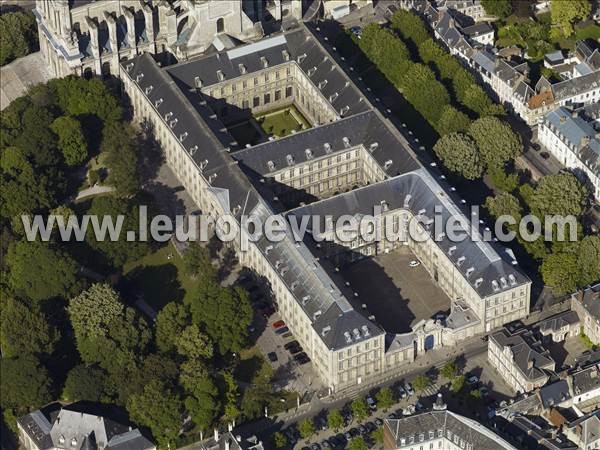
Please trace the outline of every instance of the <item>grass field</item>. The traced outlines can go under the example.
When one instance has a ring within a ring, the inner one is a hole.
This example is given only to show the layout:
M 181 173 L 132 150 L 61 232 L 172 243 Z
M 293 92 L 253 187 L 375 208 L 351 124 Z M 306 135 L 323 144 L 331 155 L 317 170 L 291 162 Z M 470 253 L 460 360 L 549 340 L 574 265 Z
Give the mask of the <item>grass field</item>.
M 256 119 L 259 124 L 268 135 L 272 135 L 280 137 L 286 136 L 292 133 L 293 130 L 298 131 L 310 128 L 310 125 L 294 105 L 277 111 L 270 112 L 266 114 L 257 116 Z
M 185 274 L 183 261 L 170 242 L 158 250 L 132 263 L 126 264 L 123 269 L 124 281 L 128 290 L 134 290 L 142 293 L 146 302 L 157 311 L 171 301 L 181 301 L 192 292 L 196 280 Z

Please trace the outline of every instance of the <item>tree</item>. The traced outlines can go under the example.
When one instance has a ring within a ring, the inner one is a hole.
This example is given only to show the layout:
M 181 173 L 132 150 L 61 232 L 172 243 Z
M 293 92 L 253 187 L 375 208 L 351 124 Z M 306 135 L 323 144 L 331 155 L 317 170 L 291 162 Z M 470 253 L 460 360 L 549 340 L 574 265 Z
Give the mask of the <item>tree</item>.
M 28 355 L 15 358 L 4 358 L 0 359 L 0 378 L 2 381 L 0 384 L 0 407 L 8 409 L 14 409 L 20 414 L 32 409 L 38 408 L 51 401 L 52 397 L 51 388 L 51 381 L 45 367 L 40 363 L 38 359 L 31 355 Z
M 371 437 L 374 442 L 379 445 L 383 444 L 384 440 L 384 431 L 383 427 L 378 427 L 371 433 Z
M 208 429 L 216 418 L 219 410 L 219 392 L 214 383 L 214 376 L 211 376 L 201 362 L 196 360 L 192 360 L 182 364 L 181 369 L 180 382 L 181 386 L 185 389 L 188 395 L 185 399 L 185 405 L 191 416 L 194 423 L 198 425 L 201 429 Z
M 67 116 L 61 116 L 54 121 L 50 127 L 58 136 L 58 145 L 68 166 L 76 166 L 84 162 L 88 156 L 87 144 L 82 130 L 81 125 L 77 119 Z
M 431 382 L 431 380 L 426 375 L 420 374 L 422 375 L 418 375 L 413 381 L 412 384 L 415 390 L 420 393 L 424 391 L 430 386 Z
M 37 27 L 34 15 L 30 11 L 22 12 L 11 12 L 0 15 L 0 35 L 3 37 L 0 40 L 0 66 L 7 64 L 15 59 L 26 55 L 36 50 L 38 47 Z
M 200 331 L 197 325 L 192 324 L 186 327 L 177 338 L 175 344 L 179 354 L 190 359 L 205 358 L 211 358 L 213 354 L 212 344 L 207 336 Z
M 200 324 L 215 345 L 216 350 L 223 355 L 229 352 L 239 352 L 245 344 L 247 336 L 247 329 L 252 320 L 252 309 L 247 291 L 240 287 L 222 287 L 214 274 L 204 274 L 199 280 L 195 295 L 185 297 L 189 304 L 194 323 Z
M 275 432 L 273 435 L 273 444 L 274 444 L 276 448 L 282 448 L 286 446 L 287 444 L 287 439 L 285 435 L 281 432 Z
M 600 279 L 600 236 L 596 235 L 592 235 L 586 236 L 579 243 L 577 251 L 577 263 L 579 270 L 579 286 L 585 286 L 594 282 Z
M 2 354 L 4 358 L 29 354 L 52 354 L 60 336 L 59 331 L 49 323 L 46 317 L 37 305 L 33 305 L 11 298 L 6 298 L 2 303 L 0 319 L 0 343 L 2 350 Z
M 579 269 L 577 263 L 577 254 L 562 252 L 549 255 L 544 260 L 541 266 L 541 271 L 543 278 L 545 284 L 552 287 L 557 293 L 562 294 L 572 292 L 577 288 L 579 279 Z
M 227 420 L 231 421 L 235 421 L 240 415 L 240 410 L 238 406 L 238 396 L 239 396 L 237 384 L 231 372 L 223 372 L 222 375 L 225 382 L 226 387 L 225 398 L 224 410 L 224 414 Z
M 2 201 L 0 212 L 3 218 L 11 218 L 22 214 L 38 212 L 42 212 L 52 207 L 57 206 L 59 202 L 58 198 L 62 195 L 63 189 L 62 183 L 64 179 L 61 173 L 51 173 L 36 166 L 21 148 L 15 147 L 9 147 L 2 150 L 0 157 L 0 172 L 2 187 L 0 194 Z
M 151 333 L 145 320 L 134 310 L 122 304 L 118 295 L 111 287 L 105 284 L 94 284 L 90 288 L 71 300 L 68 307 L 69 316 L 74 332 L 77 347 L 83 361 L 87 363 L 97 363 L 103 368 L 111 373 L 121 370 L 131 364 L 144 354 L 151 337 Z
M 482 398 L 482 394 L 480 390 L 478 389 L 474 389 L 469 392 L 469 399 L 476 403 L 477 402 L 479 402 Z
M 18 241 L 11 245 L 8 250 L 7 259 L 9 270 L 9 285 L 19 294 L 36 301 L 57 297 L 69 297 L 79 292 L 82 287 L 76 276 L 78 271 L 76 262 L 66 253 L 56 248 L 52 244 L 36 241 Z
M 201 245 L 198 243 L 192 243 L 185 251 L 183 258 L 184 265 L 187 275 L 194 276 L 201 274 L 205 278 L 216 278 L 217 271 L 212 264 L 209 249 L 205 246 Z
M 510 125 L 497 117 L 490 116 L 480 118 L 472 123 L 469 129 L 469 134 L 475 141 L 482 159 L 489 168 L 496 167 L 501 167 L 508 161 L 514 158 L 522 152 L 522 145 L 520 137 L 513 131 Z
M 336 432 L 344 426 L 344 419 L 340 411 L 338 410 L 332 410 L 328 412 L 327 420 L 329 428 L 331 428 Z
M 459 375 L 454 378 L 451 382 L 450 390 L 455 394 L 459 393 L 463 388 L 465 384 L 465 376 L 463 375 Z
M 435 127 L 437 132 L 442 136 L 447 134 L 468 131 L 471 121 L 467 115 L 459 111 L 451 105 L 446 105 Z
M 400 83 L 403 95 L 428 122 L 433 125 L 437 124 L 446 106 L 450 101 L 449 95 L 444 85 L 439 82 L 430 68 L 422 64 L 413 64 L 401 77 Z
M 139 189 L 138 158 L 137 150 L 134 144 L 134 133 L 132 127 L 121 122 L 112 121 L 104 125 L 102 141 L 102 151 L 106 153 L 106 163 L 109 168 L 109 172 L 107 183 L 113 186 L 121 196 L 130 196 L 136 193 Z
M 299 431 L 302 438 L 308 440 L 315 434 L 315 426 L 313 420 L 310 418 L 306 418 L 299 423 Z
M 357 421 L 361 421 L 368 417 L 369 413 L 369 408 L 364 398 L 356 398 L 351 404 L 352 413 L 354 417 Z
M 518 199 L 511 194 L 503 192 L 497 195 L 486 198 L 485 207 L 491 216 L 497 219 L 502 216 L 509 216 L 515 219 L 515 226 L 509 226 L 509 228 L 514 229 L 518 228 L 519 223 L 522 218 L 523 211 Z
M 155 337 L 156 345 L 159 351 L 166 353 L 174 350 L 176 346 L 176 342 L 183 332 L 186 327 L 191 324 L 191 319 L 187 307 L 176 302 L 170 302 L 161 309 L 157 315 L 155 322 Z
M 455 362 L 448 362 L 441 368 L 440 373 L 443 377 L 449 380 L 453 380 L 459 374 L 459 370 Z
M 577 20 L 581 20 L 585 19 L 589 16 L 591 9 L 591 3 L 587 0 L 571 0 L 569 1 L 557 1 L 551 2 L 550 7 L 552 25 L 561 31 L 564 36 L 569 37 L 573 32 L 573 23 Z
M 179 432 L 181 425 L 181 414 L 183 410 L 183 404 L 178 395 L 167 386 L 157 380 L 153 380 L 146 386 L 141 394 L 132 395 L 127 404 L 127 408 L 133 421 L 150 428 L 154 437 L 159 443 L 162 446 L 172 445 Z
M 394 403 L 393 395 L 391 389 L 388 387 L 384 387 L 379 390 L 376 396 L 376 400 L 379 407 L 385 411 L 387 411 Z
M 557 174 L 547 175 L 541 178 L 536 187 L 530 205 L 533 212 L 539 215 L 540 220 L 544 223 L 543 216 L 550 215 L 559 215 L 565 217 L 569 215 L 578 216 L 581 214 L 585 200 L 587 196 L 587 190 L 583 184 L 570 172 L 562 172 Z
M 491 181 L 495 189 L 506 192 L 512 192 L 516 191 L 519 186 L 519 179 L 518 175 L 514 173 L 510 173 L 503 167 L 491 167 L 488 171 Z
M 482 0 L 482 5 L 484 8 L 487 15 L 495 16 L 499 18 L 505 18 L 509 16 L 513 11 L 512 2 L 509 0 Z
M 123 236 L 117 236 L 117 240 L 112 240 L 108 232 L 104 236 L 100 235 L 96 236 L 96 233 L 86 233 L 86 241 L 92 249 L 96 250 L 99 254 L 105 258 L 107 264 L 111 265 L 115 269 L 119 268 L 129 261 L 134 261 L 147 254 L 150 250 L 150 244 L 139 239 L 133 241 L 129 241 Z M 107 220 L 111 218 L 113 224 L 117 224 L 119 220 L 119 216 L 123 216 L 122 223 L 122 230 L 139 230 L 140 228 L 138 203 L 135 200 L 125 199 L 109 195 L 105 196 L 95 197 L 92 201 L 87 214 L 91 216 L 96 216 L 101 220 Z
M 409 11 L 403 10 L 399 10 L 391 17 L 391 27 L 406 41 L 411 41 L 414 46 L 417 47 L 431 37 L 423 21 L 416 15 Z
M 359 436 L 354 438 L 350 441 L 348 446 L 349 450 L 367 450 L 368 448 L 367 444 L 362 436 Z
M 243 395 L 241 403 L 241 411 L 244 416 L 249 419 L 255 419 L 261 417 L 264 413 L 264 409 L 274 398 L 273 390 L 271 384 L 273 372 L 272 366 L 268 364 L 263 364 L 252 380 L 250 386 L 245 389 Z
M 449 170 L 460 175 L 469 180 L 474 180 L 482 176 L 483 168 L 483 164 L 480 158 L 475 142 L 469 136 L 458 133 L 451 133 L 440 138 L 434 146 L 435 153 Z
M 78 365 L 71 369 L 68 374 L 65 383 L 62 394 L 63 399 L 71 402 L 80 401 L 89 401 L 96 402 L 101 401 L 106 381 L 106 376 L 105 372 L 98 368 L 90 367 L 83 365 Z

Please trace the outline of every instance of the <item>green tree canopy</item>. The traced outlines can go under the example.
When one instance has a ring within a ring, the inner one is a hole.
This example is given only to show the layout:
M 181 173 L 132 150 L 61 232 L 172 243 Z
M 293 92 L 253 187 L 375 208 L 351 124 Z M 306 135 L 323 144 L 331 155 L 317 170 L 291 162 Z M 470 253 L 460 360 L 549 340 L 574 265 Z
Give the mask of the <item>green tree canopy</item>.
M 329 411 L 327 418 L 328 426 L 337 432 L 338 431 L 344 426 L 344 419 L 340 411 L 336 409 Z
M 577 288 L 579 277 L 579 272 L 577 262 L 577 256 L 572 253 L 561 252 L 549 255 L 544 260 L 541 267 L 541 271 L 545 284 L 553 288 L 557 293 L 562 294 L 572 292 Z
M 191 416 L 194 423 L 198 425 L 201 429 L 208 429 L 216 418 L 219 411 L 219 392 L 213 381 L 215 377 L 210 374 L 200 361 L 192 360 L 182 364 L 181 369 L 180 382 L 181 386 L 185 389 L 188 395 L 185 399 L 185 405 Z
M 52 244 L 35 241 L 19 241 L 12 244 L 9 248 L 7 256 L 7 261 L 9 269 L 9 283 L 15 292 L 36 301 L 57 297 L 68 297 L 80 291 L 81 285 L 77 278 L 77 264 L 68 254 L 56 248 Z
M 502 167 L 504 163 L 514 158 L 522 152 L 522 145 L 520 137 L 514 132 L 508 123 L 496 117 L 491 116 L 481 118 L 473 122 L 469 129 L 469 133 L 476 143 L 480 153 L 481 157 L 488 167 Z
M 549 215 L 560 215 L 564 217 L 570 215 L 579 216 L 582 212 L 584 203 L 587 196 L 587 190 L 583 184 L 570 172 L 560 172 L 562 173 L 549 175 L 542 177 L 535 189 L 533 197 L 529 203 L 531 211 L 542 216 Z M 542 222 L 544 222 L 543 217 L 539 217 Z
M 351 402 L 351 407 L 353 416 L 357 421 L 361 421 L 368 417 L 369 413 L 369 408 L 364 398 L 360 397 Z
M 90 288 L 71 300 L 68 309 L 69 314 L 79 352 L 83 361 L 90 363 L 99 363 L 106 371 L 113 372 L 130 364 L 144 354 L 151 337 L 151 333 L 145 321 L 132 308 L 126 307 L 122 304 L 118 295 L 111 287 L 105 284 L 94 284 Z
M 0 66 L 7 64 L 15 59 L 26 55 L 38 49 L 37 24 L 34 16 L 30 11 L 24 12 L 11 12 L 0 15 L 0 36 L 3 36 L 0 40 Z
M 413 13 L 409 11 L 401 9 L 394 14 L 391 19 L 391 28 L 395 31 L 406 41 L 410 41 L 416 48 L 425 41 L 430 38 L 430 36 L 426 26 L 422 19 Z
M 497 219 L 498 218 L 504 215 L 509 216 L 514 218 L 516 224 L 510 228 L 514 229 L 518 228 L 519 223 L 522 217 L 523 211 L 518 199 L 510 193 L 503 192 L 495 196 L 488 197 L 485 202 L 485 207 L 491 216 Z
M 272 437 L 274 446 L 279 449 L 285 447 L 287 444 L 287 439 L 285 435 L 281 432 L 280 433 L 279 431 L 274 433 Z
M 119 219 L 119 216 L 123 216 L 122 223 L 122 232 L 114 242 L 110 237 L 108 228 L 104 237 L 98 236 L 99 239 L 91 232 L 86 233 L 86 241 L 91 248 L 99 252 L 113 268 L 119 268 L 127 262 L 136 260 L 147 254 L 150 250 L 150 244 L 139 239 L 132 241 L 128 241 L 124 235 L 126 230 L 139 230 L 139 203 L 134 200 L 121 198 L 109 195 L 94 198 L 87 213 L 88 215 L 97 216 L 99 221 L 104 220 L 105 216 L 112 218 L 112 223 L 116 225 Z
M 136 145 L 134 144 L 135 134 L 131 126 L 116 121 L 112 121 L 104 124 L 101 148 L 106 155 L 106 163 L 109 169 L 109 173 L 107 183 L 115 187 L 115 188 L 120 195 L 125 197 L 133 195 L 138 191 L 140 183 L 138 171 L 138 155 Z
M 456 133 L 451 133 L 440 138 L 434 146 L 435 153 L 449 170 L 462 176 L 467 179 L 472 180 L 479 178 L 483 172 L 483 163 L 480 158 L 478 150 L 475 141 L 467 135 Z
M 58 136 L 58 145 L 68 166 L 76 166 L 86 161 L 88 157 L 88 153 L 87 144 L 80 124 L 78 120 L 72 117 L 66 116 L 61 116 L 52 123 L 51 128 Z
M 304 418 L 299 424 L 299 431 L 302 438 L 308 440 L 314 435 L 316 431 L 314 423 L 312 419 L 310 418 Z
M 71 369 L 68 374 L 65 383 L 62 394 L 63 399 L 71 402 L 80 401 L 88 401 L 97 402 L 101 401 L 104 390 L 105 383 L 107 378 L 105 372 L 98 368 L 91 367 L 84 365 L 78 365 Z
M 14 358 L 4 358 L 0 359 L 0 378 L 2 381 L 0 384 L 0 405 L 3 408 L 16 410 L 19 414 L 23 414 L 32 409 L 39 408 L 52 400 L 51 381 L 45 367 L 40 363 L 38 359 L 31 355 L 27 355 Z
M 417 392 L 422 392 L 426 390 L 431 384 L 431 380 L 426 375 L 422 374 L 415 377 L 415 378 L 412 382 L 412 384 L 414 388 Z
M 458 366 L 453 362 L 448 362 L 441 368 L 440 373 L 443 377 L 449 380 L 451 380 L 458 376 L 459 372 Z
M 467 115 L 459 111 L 451 105 L 446 105 L 443 110 L 441 115 L 435 127 L 437 132 L 442 136 L 447 134 L 468 131 L 471 121 Z
M 362 436 L 358 436 L 350 440 L 349 444 L 348 445 L 349 450 L 367 450 L 368 448 L 367 444 Z
M 459 375 L 454 378 L 451 382 L 450 390 L 455 394 L 459 393 L 463 388 L 465 384 L 465 376 L 463 375 Z
M 161 309 L 158 314 L 155 321 L 155 335 L 156 345 L 159 351 L 166 353 L 176 349 L 176 343 L 186 327 L 191 324 L 191 318 L 186 306 L 175 302 L 170 302 Z
M 552 23 L 557 29 L 560 29 L 563 35 L 568 37 L 574 32 L 573 25 L 575 21 L 585 19 L 589 16 L 591 9 L 591 2 L 588 0 L 570 0 L 568 1 L 554 1 L 550 3 L 550 8 Z
M 377 392 L 376 399 L 378 406 L 385 411 L 386 411 L 394 404 L 394 400 L 392 392 L 389 387 L 383 387 Z
M 10 357 L 31 354 L 52 354 L 61 333 L 48 322 L 47 318 L 37 305 L 33 305 L 11 298 L 7 298 L 2 301 L 2 307 L 0 313 L 0 342 L 3 357 Z
M 600 235 L 591 235 L 589 236 L 585 236 L 579 243 L 577 251 L 577 263 L 579 270 L 579 286 L 584 286 L 591 284 L 600 279 Z
M 513 8 L 511 0 L 482 0 L 482 6 L 484 7 L 486 14 L 500 18 L 505 18 L 509 16 L 512 12 Z
M 371 437 L 375 443 L 380 445 L 383 444 L 384 440 L 384 431 L 383 427 L 378 427 L 371 433 Z
M 175 345 L 179 354 L 190 359 L 205 358 L 211 358 L 213 354 L 213 348 L 210 339 L 204 334 L 200 330 L 197 325 L 191 324 L 183 329 L 180 335 L 176 338 Z
M 183 403 L 177 394 L 167 386 L 157 380 L 153 380 L 146 386 L 141 394 L 132 395 L 127 404 L 127 408 L 133 421 L 142 425 L 149 427 L 154 437 L 162 447 L 173 443 L 178 434 L 181 427 L 181 414 L 183 410 Z

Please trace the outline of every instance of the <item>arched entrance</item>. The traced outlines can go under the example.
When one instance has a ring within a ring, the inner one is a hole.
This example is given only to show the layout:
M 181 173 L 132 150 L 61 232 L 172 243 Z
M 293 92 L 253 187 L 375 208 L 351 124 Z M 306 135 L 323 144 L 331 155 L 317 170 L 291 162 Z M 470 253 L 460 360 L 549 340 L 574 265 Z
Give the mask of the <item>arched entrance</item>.
M 225 31 L 225 29 L 224 18 L 219 18 L 217 21 L 217 33 L 220 33 Z
M 433 335 L 427 335 L 424 341 L 424 348 L 426 351 L 434 348 L 435 340 Z

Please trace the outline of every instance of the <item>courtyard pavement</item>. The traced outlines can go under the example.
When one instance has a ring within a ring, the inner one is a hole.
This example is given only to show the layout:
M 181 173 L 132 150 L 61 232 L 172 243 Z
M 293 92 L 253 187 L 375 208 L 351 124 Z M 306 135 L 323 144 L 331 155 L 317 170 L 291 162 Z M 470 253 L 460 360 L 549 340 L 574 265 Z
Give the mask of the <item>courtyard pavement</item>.
M 374 315 L 376 322 L 382 326 L 387 332 L 396 333 L 409 332 L 418 321 L 431 318 L 436 314 L 442 312 L 448 314 L 450 309 L 450 301 L 447 295 L 434 283 L 426 269 L 421 265 L 417 267 L 409 267 L 409 262 L 417 259 L 408 248 L 403 247 L 386 254 L 382 254 L 372 258 L 366 258 L 349 266 L 342 270 L 342 276 L 347 280 L 351 280 L 353 289 L 359 296 L 353 300 L 355 308 L 364 310 L 363 304 L 366 305 L 367 315 Z

